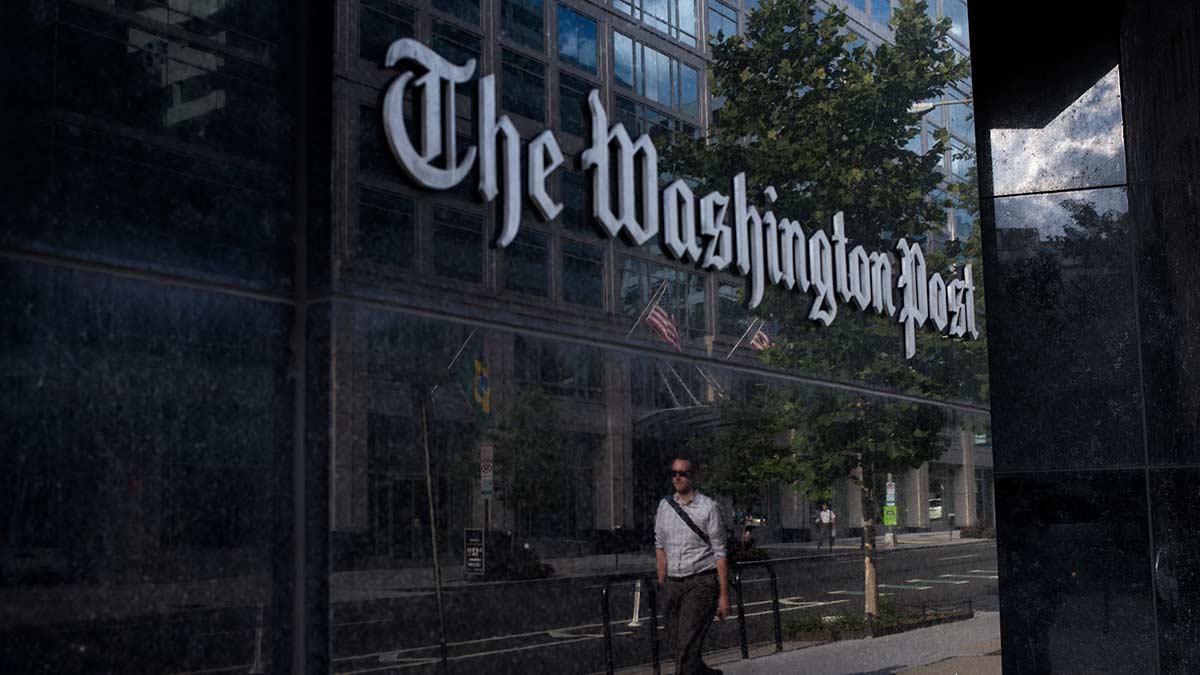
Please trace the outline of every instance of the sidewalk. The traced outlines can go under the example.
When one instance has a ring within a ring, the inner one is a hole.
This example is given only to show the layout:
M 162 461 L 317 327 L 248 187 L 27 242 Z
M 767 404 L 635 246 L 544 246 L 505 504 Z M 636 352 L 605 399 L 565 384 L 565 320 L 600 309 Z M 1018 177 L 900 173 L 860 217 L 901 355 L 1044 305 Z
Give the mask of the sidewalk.
M 895 673 L 910 675 L 1001 675 L 999 615 L 995 612 L 977 612 L 973 619 L 915 630 L 885 637 L 842 641 L 744 660 L 720 662 L 713 658 L 711 665 L 719 668 L 727 675 L 772 675 L 778 673 L 809 673 L 819 675 L 889 675 Z

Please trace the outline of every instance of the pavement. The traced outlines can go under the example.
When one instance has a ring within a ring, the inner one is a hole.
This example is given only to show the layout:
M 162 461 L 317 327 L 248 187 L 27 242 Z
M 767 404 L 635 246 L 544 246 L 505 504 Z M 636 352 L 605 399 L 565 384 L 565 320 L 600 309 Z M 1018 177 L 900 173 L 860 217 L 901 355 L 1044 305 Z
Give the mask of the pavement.
M 817 675 L 1001 675 L 999 614 L 995 612 L 977 612 L 974 618 L 878 638 L 848 640 L 808 647 L 785 644 L 785 651 L 744 660 L 709 659 L 712 665 L 719 668 L 727 675 L 773 675 L 779 673 L 807 673 Z

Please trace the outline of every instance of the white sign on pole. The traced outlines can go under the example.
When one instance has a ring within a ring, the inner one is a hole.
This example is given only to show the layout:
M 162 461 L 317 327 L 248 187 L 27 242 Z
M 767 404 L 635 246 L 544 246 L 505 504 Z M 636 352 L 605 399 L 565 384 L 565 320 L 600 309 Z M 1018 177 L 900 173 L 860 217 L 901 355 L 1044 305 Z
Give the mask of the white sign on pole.
M 886 485 L 886 504 L 890 506 L 896 505 L 896 484 L 889 481 Z
M 482 498 L 489 499 L 494 495 L 494 466 L 493 462 L 494 454 L 494 447 L 489 444 L 481 445 L 480 480 L 480 493 Z

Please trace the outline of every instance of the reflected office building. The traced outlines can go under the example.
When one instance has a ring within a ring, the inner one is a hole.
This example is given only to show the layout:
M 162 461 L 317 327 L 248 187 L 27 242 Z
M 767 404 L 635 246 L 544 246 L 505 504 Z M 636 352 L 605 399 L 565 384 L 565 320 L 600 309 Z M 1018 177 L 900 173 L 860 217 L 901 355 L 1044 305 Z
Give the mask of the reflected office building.
M 881 231 L 848 212 L 839 241 L 833 212 L 795 213 L 801 244 L 781 246 L 765 200 L 752 196 L 770 243 L 731 242 L 737 261 L 709 265 L 635 233 L 642 206 L 601 219 L 603 209 L 668 193 L 670 148 L 708 135 L 730 102 L 708 91 L 715 40 L 744 34 L 756 0 L 338 0 L 332 3 L 253 0 L 14 0 L 0 10 L 6 42 L 21 51 L 5 65 L 5 123 L 17 172 L 0 235 L 0 373 L 0 672 L 435 672 L 439 640 L 464 643 L 546 619 L 566 626 L 599 621 L 599 593 L 571 580 L 653 568 L 653 512 L 670 489 L 666 469 L 679 454 L 697 459 L 704 489 L 722 500 L 731 533 L 752 522 L 758 543 L 782 558 L 812 545 L 814 514 L 825 500 L 837 511 L 841 540 L 856 543 L 866 519 L 882 523 L 884 484 L 895 483 L 896 533 L 990 529 L 995 514 L 984 301 L 970 74 L 922 101 L 895 102 L 914 131 L 889 153 L 931 157 L 933 219 L 915 232 Z M 647 137 L 664 164 L 625 196 L 623 167 L 588 159 L 597 105 L 636 142 Z M 897 2 L 817 2 L 815 18 L 843 11 L 846 52 L 870 53 L 894 44 Z M 421 68 L 417 75 L 476 64 L 433 106 L 437 77 L 396 88 L 415 52 L 389 65 L 395 45 L 420 45 L 450 65 Z M 590 643 L 577 657 L 531 649 L 495 672 L 601 672 L 602 653 Z M 773 460 L 825 453 L 840 456 L 840 473 L 826 484 L 759 476 Z M 970 61 L 966 1 L 929 0 L 924 13 L 949 25 L 940 49 Z M 998 259 L 1006 263 L 1041 245 L 1046 233 L 998 224 Z M 489 143 L 516 148 L 485 158 L 482 109 L 510 121 Z M 747 210 L 728 183 L 713 228 Z M 430 598 L 445 583 L 476 590 L 447 598 L 444 630 Z M 1094 259 L 1081 254 L 1065 274 L 1104 285 Z M 468 566 L 468 543 L 477 531 L 490 553 L 483 571 Z M 543 590 L 513 597 L 509 581 L 552 575 Z M 911 458 L 865 466 L 863 458 L 891 447 Z M 500 167 L 493 197 L 480 196 L 485 167 Z M 614 198 L 596 206 L 598 174 L 607 173 Z M 698 229 L 708 190 L 691 180 Z M 907 335 L 902 316 L 935 289 Z M 474 164 L 457 179 L 432 186 L 460 162 Z M 811 321 L 826 300 L 837 306 L 836 319 Z M 583 619 L 568 615 L 567 603 L 596 608 Z M 480 672 L 479 659 L 460 662 L 454 672 Z

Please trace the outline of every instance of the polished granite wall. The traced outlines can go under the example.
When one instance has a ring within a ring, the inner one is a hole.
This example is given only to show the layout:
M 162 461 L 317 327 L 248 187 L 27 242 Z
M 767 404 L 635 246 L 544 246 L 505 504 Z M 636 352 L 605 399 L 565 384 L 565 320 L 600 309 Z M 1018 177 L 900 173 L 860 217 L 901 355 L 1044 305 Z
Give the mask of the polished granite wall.
M 1186 1 L 1111 2 L 1061 7 L 1032 2 L 972 3 L 971 15 L 989 323 L 1004 672 L 1196 672 L 1200 667 L 1200 575 L 1197 571 L 1200 459 L 1196 433 L 1200 415 L 1200 284 L 1195 279 L 1200 266 L 1200 6 Z

